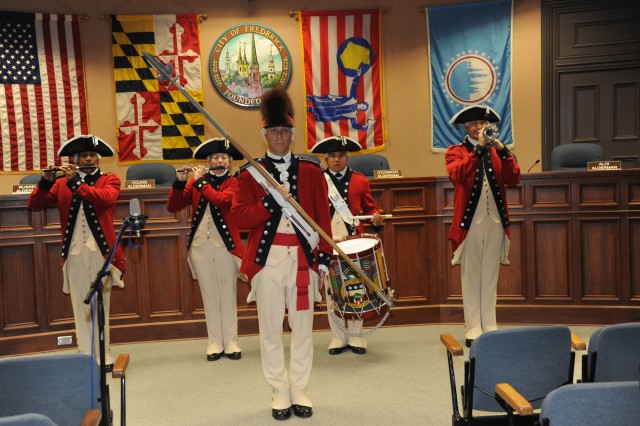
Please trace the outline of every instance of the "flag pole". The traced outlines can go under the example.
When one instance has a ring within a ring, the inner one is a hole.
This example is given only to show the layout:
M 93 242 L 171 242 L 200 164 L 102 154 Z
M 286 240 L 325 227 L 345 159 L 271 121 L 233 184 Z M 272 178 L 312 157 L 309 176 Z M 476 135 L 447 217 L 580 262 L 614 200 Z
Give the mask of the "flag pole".
M 161 82 L 175 86 L 190 102 L 199 111 L 205 116 L 208 120 L 244 157 L 266 180 L 275 189 L 279 184 L 258 162 L 254 160 L 240 144 L 232 138 L 226 130 L 178 83 L 178 75 L 172 77 L 173 71 L 171 65 L 165 65 L 147 51 L 142 51 L 147 62 L 158 74 L 157 79 Z M 394 303 L 361 269 L 324 231 L 304 210 L 295 200 L 291 199 L 285 201 L 290 204 L 300 215 L 338 254 L 362 279 L 367 287 L 379 297 L 390 309 L 394 309 Z

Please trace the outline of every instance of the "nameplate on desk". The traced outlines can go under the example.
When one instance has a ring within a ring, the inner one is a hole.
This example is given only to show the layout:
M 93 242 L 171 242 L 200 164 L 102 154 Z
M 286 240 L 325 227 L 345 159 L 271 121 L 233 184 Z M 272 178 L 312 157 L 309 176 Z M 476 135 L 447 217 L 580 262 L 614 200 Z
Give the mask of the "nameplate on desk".
M 400 178 L 402 177 L 401 172 L 400 170 L 374 170 L 373 173 L 373 177 L 376 178 Z
M 13 185 L 13 188 L 12 193 L 14 194 L 18 194 L 31 193 L 33 190 L 37 185 L 38 184 L 20 184 L 16 185 Z
M 124 189 L 142 189 L 155 188 L 155 179 L 139 179 L 135 180 L 125 180 Z
M 596 171 L 617 170 L 621 170 L 621 161 L 594 161 L 587 163 L 587 167 L 588 171 Z

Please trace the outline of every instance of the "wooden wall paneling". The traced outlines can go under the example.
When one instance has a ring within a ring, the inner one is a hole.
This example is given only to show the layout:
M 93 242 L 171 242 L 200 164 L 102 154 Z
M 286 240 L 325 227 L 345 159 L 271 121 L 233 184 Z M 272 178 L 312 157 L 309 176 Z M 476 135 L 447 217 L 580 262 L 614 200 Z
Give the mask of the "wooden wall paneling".
M 561 143 L 576 142 L 586 142 L 597 143 L 599 132 L 599 111 L 601 96 L 601 88 L 599 84 L 586 83 L 581 84 L 580 78 L 583 74 L 564 73 L 561 77 L 561 98 L 572 103 L 571 107 L 563 108 L 561 103 L 560 122 L 566 124 L 561 127 L 560 138 Z M 565 112 L 569 116 L 562 116 Z M 567 80 L 563 85 L 562 80 Z
M 620 234 L 620 223 L 618 218 L 612 217 L 578 218 L 580 233 L 581 263 L 582 267 L 581 274 L 582 279 L 580 287 L 582 291 L 581 300 L 586 301 L 596 301 L 600 302 L 611 301 L 621 301 L 620 251 L 618 241 Z
M 7 331 L 15 329 L 25 330 L 38 328 L 43 320 L 39 315 L 39 306 L 37 281 L 35 276 L 36 270 L 36 250 L 34 242 L 19 242 L 0 244 L 0 276 L 3 280 L 0 284 L 0 292 L 3 302 L 0 306 L 0 329 Z
M 57 206 L 53 207 L 48 207 L 37 213 L 41 216 L 42 230 L 57 230 L 59 237 L 61 226 L 60 221 L 59 210 Z
M 390 190 L 393 209 L 392 213 L 395 215 L 400 214 L 426 214 L 426 199 L 425 188 L 420 186 L 416 186 L 414 187 L 391 188 Z
M 597 0 L 547 0 L 542 2 L 543 68 L 543 92 L 548 94 L 543 101 L 543 136 L 542 147 L 543 167 L 548 170 L 551 150 L 556 146 L 574 141 L 593 141 L 603 145 L 606 160 L 619 159 L 625 167 L 640 167 L 638 148 L 640 141 L 637 132 L 622 129 L 640 129 L 640 114 L 632 112 L 640 109 L 640 100 L 634 98 L 633 86 L 640 84 L 640 34 L 637 30 L 640 17 L 640 6 L 636 0 L 613 0 L 605 3 Z
M 385 192 L 383 188 L 371 188 L 371 193 L 374 200 L 379 209 L 383 210 L 383 213 L 387 214 L 391 212 L 389 208 L 390 204 L 388 204 L 389 202 L 385 199 L 384 194 Z
M 145 237 L 146 244 L 143 245 L 143 255 L 147 260 L 142 262 L 146 267 L 146 278 L 144 285 L 146 290 L 149 318 L 157 317 L 180 316 L 186 312 L 182 286 L 183 268 L 188 266 L 175 257 L 179 251 L 180 237 L 176 235 L 154 233 Z
M 391 286 L 394 290 L 398 300 L 417 301 L 415 300 L 426 301 L 430 298 L 427 289 L 427 270 L 430 266 L 427 257 L 427 248 L 425 244 L 429 237 L 426 232 L 426 223 L 422 221 L 397 221 L 389 225 L 393 228 L 391 241 L 383 242 L 387 266 L 389 273 Z
M 531 208 L 569 208 L 571 201 L 571 188 L 568 182 L 540 183 L 535 182 L 530 185 L 531 200 L 530 205 Z
M 522 185 L 518 185 L 514 186 L 506 186 L 506 189 L 508 208 L 511 216 L 516 209 L 521 209 L 525 208 L 525 187 Z
M 61 263 L 61 242 L 58 234 L 54 237 L 48 238 L 43 243 L 44 248 L 43 253 L 44 282 L 40 284 L 46 288 L 48 321 L 50 325 L 59 325 L 71 330 L 75 329 L 72 304 L 70 296 L 63 292 L 63 275 Z
M 445 266 L 446 271 L 444 285 L 441 287 L 443 291 L 442 290 L 441 302 L 445 302 L 462 303 L 461 276 L 460 265 L 451 265 L 451 259 L 453 254 L 451 250 L 451 245 L 447 237 L 446 249 Z M 448 219 L 442 222 L 441 226 L 443 235 L 448 236 L 452 221 Z
M 633 209 L 640 209 L 640 180 L 630 179 L 632 180 L 627 181 L 626 191 L 625 192 L 626 198 L 625 200 L 629 207 Z
M 612 93 L 613 98 L 612 103 L 614 107 L 612 112 L 613 116 L 612 141 L 617 142 L 632 141 L 636 141 L 640 140 L 640 84 L 637 82 L 617 82 L 613 84 Z
M 35 230 L 34 221 L 34 217 L 29 210 L 25 209 L 23 205 L 11 205 L 7 206 L 0 207 L 0 229 L 3 233 L 11 231 Z
M 558 219 L 550 218 L 536 218 L 532 220 L 532 247 L 531 260 L 530 260 L 534 275 L 534 301 L 568 301 L 572 299 L 573 295 L 572 289 L 573 285 L 572 245 L 571 232 L 572 227 L 570 218 Z
M 141 241 L 137 241 L 137 238 L 130 239 L 128 229 L 121 241 L 120 245 L 126 260 L 126 270 L 123 276 L 124 287 L 122 288 L 115 286 L 112 288 L 111 295 L 110 314 L 112 323 L 117 324 L 119 320 L 125 319 L 140 319 L 149 317 L 148 306 L 145 302 L 146 288 L 142 285 L 146 280 L 145 258 L 141 255 L 144 249 L 143 248 L 148 242 L 145 233 L 141 234 Z M 142 244 L 137 248 L 129 246 L 130 240 L 132 245 Z
M 600 2 L 583 0 L 576 2 L 564 2 L 566 6 L 561 9 L 562 1 L 549 2 L 560 5 L 557 10 L 558 47 L 557 58 L 562 65 L 577 64 L 611 62 L 621 60 L 629 54 L 635 52 L 640 52 L 640 35 L 637 30 L 640 11 L 638 4 L 631 1 L 611 1 L 605 6 Z
M 171 223 L 176 224 L 181 222 L 180 214 L 185 214 L 186 209 L 183 210 L 177 213 L 172 213 L 167 210 L 166 206 L 167 202 L 167 198 L 160 198 L 143 199 L 142 204 L 142 211 L 150 217 L 146 220 L 149 224 L 160 223 L 166 224 Z
M 621 189 L 617 180 L 610 180 L 594 183 L 577 183 L 578 187 L 577 196 L 579 197 L 577 202 L 580 207 L 620 207 L 620 193 Z
M 525 226 L 524 220 L 520 219 L 510 219 L 510 235 L 511 233 L 509 256 L 510 265 L 501 265 L 499 275 L 497 286 L 497 293 L 498 303 L 511 302 L 515 301 L 524 303 L 527 299 L 526 276 L 526 247 L 525 234 L 524 230 Z
M 437 205 L 438 211 L 441 211 L 446 214 L 453 215 L 454 197 L 454 190 L 452 184 L 444 184 L 441 188 L 441 197 L 438 199 L 441 200 L 441 204 Z
M 640 238 L 637 237 L 640 236 L 640 216 L 635 215 L 629 218 L 629 230 L 628 234 L 630 237 L 628 238 L 629 246 L 628 254 L 629 276 L 629 300 L 632 302 L 640 303 Z

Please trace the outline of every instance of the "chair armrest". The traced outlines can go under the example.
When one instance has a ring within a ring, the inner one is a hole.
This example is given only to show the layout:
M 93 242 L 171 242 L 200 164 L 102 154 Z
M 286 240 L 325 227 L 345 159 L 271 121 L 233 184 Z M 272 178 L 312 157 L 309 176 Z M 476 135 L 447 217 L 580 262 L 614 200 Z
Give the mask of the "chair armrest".
M 575 334 L 571 332 L 571 345 L 574 350 L 586 350 L 586 345 L 584 341 Z
M 509 406 L 521 416 L 531 416 L 533 413 L 533 408 L 530 402 L 519 393 L 508 383 L 498 383 L 495 388 L 496 394 L 500 396 Z
M 114 365 L 112 372 L 112 378 L 121 378 L 125 376 L 128 365 L 130 358 L 130 354 L 120 354 L 117 359 Z
M 82 423 L 82 426 L 96 426 L 100 425 L 101 421 L 101 409 L 91 409 L 86 411 L 86 413 Z
M 445 346 L 448 352 L 453 356 L 459 356 L 463 355 L 463 350 L 462 346 L 458 343 L 452 335 L 446 333 L 440 335 L 440 340 Z

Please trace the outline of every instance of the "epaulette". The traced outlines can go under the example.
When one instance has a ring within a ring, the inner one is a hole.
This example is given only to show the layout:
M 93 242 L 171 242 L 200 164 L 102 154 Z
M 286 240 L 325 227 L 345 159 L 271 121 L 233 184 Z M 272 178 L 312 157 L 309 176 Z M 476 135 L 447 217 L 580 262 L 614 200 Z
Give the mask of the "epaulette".
M 322 169 L 321 165 L 314 161 L 306 157 L 299 156 L 295 155 L 297 159 L 306 163 L 309 164 L 309 163 L 321 168 Z
M 239 167 L 239 171 L 247 169 L 251 164 L 250 162 L 246 162 L 246 163 Z M 263 159 L 260 157 L 258 158 L 254 158 L 255 161 L 258 162 Z

